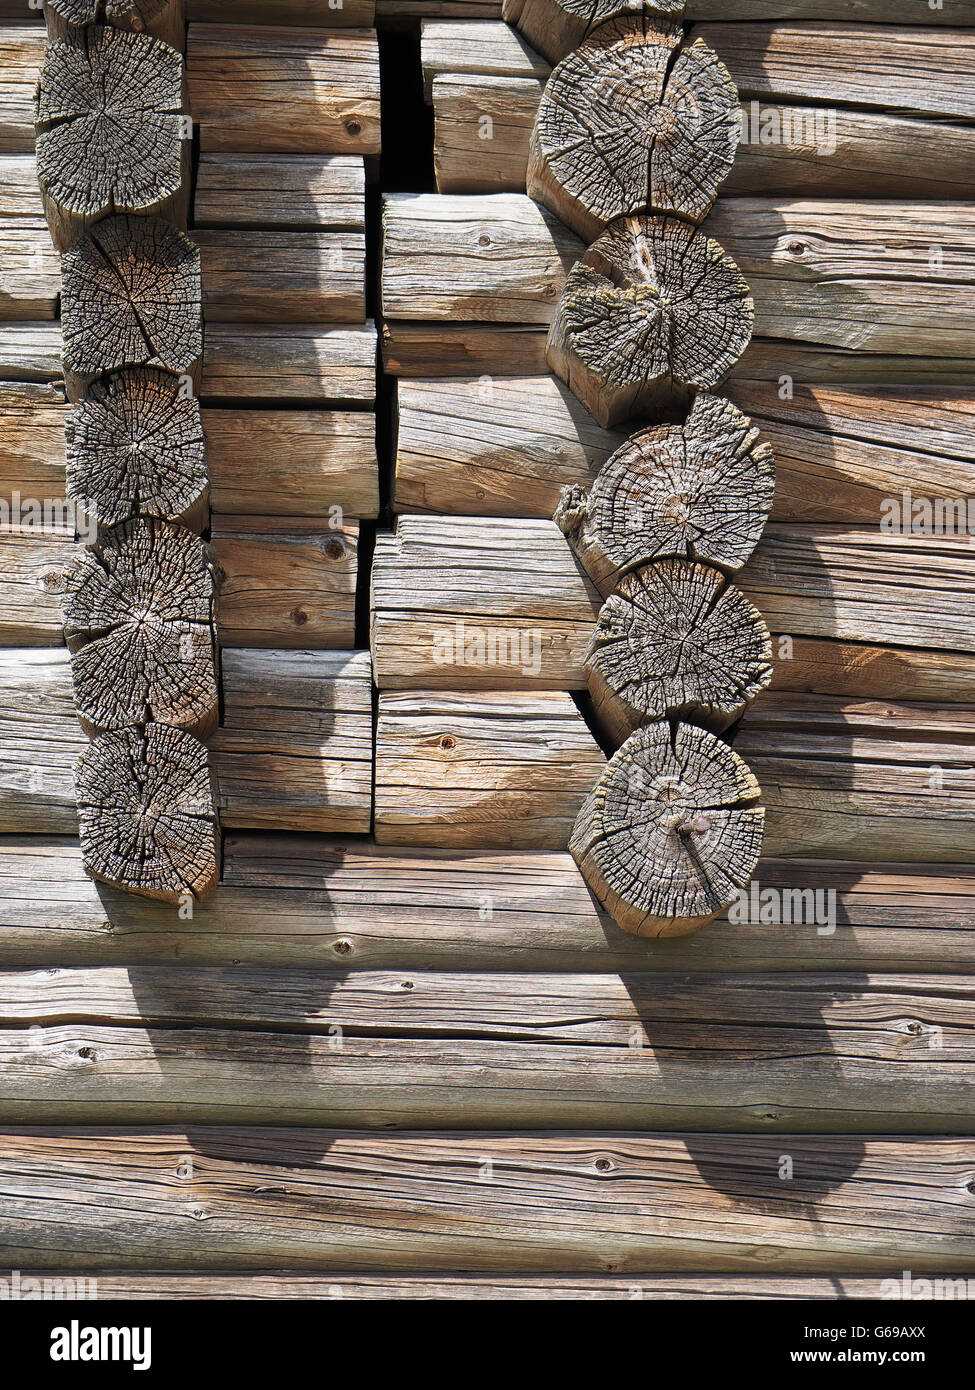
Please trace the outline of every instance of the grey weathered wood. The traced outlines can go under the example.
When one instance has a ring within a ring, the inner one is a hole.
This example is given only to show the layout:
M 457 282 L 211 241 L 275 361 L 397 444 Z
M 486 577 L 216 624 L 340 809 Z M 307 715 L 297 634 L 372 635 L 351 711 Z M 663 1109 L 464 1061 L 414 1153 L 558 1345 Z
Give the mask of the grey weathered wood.
M 602 606 L 586 658 L 587 681 L 597 721 L 616 747 L 641 725 L 658 719 L 684 718 L 720 733 L 727 729 L 772 680 L 771 639 L 761 615 L 717 568 L 684 560 L 666 559 L 636 569 L 624 576 Z
M 49 35 L 54 41 L 70 37 L 81 28 L 98 24 L 130 32 L 138 36 L 149 34 L 181 51 L 185 44 L 185 23 L 184 0 L 44 0 L 43 7 Z
M 91 735 L 155 721 L 185 729 L 205 740 L 215 728 L 219 718 L 219 693 L 215 650 L 216 556 L 196 535 L 174 524 L 141 516 L 103 534 L 93 546 L 80 548 L 66 571 L 62 589 L 62 612 L 71 662 L 77 713 L 84 729 Z
M 583 659 L 600 606 L 599 598 L 554 522 L 407 516 L 400 518 L 395 535 L 379 534 L 372 574 L 371 646 L 374 654 L 376 682 L 381 689 L 576 689 L 585 686 Z
M 896 646 L 882 642 L 845 642 L 829 638 L 797 638 L 785 644 L 780 639 L 774 643 L 775 670 L 772 688 L 786 692 L 813 693 L 846 697 L 851 699 L 874 698 L 881 691 L 890 699 L 975 704 L 975 655 Z
M 376 743 L 375 834 L 378 844 L 474 848 L 565 849 L 579 807 L 604 766 L 604 758 L 568 694 L 487 693 L 459 694 L 388 692 L 380 696 Z
M 223 725 L 211 741 L 216 772 L 222 825 L 368 834 L 371 822 L 373 753 L 371 664 L 368 652 L 309 652 L 227 650 L 222 660 Z
M 39 80 L 36 105 L 37 172 L 52 236 L 58 249 L 66 249 L 95 222 L 112 213 L 156 214 L 185 229 L 190 201 L 190 142 L 184 134 L 184 66 L 181 56 L 167 44 L 140 33 L 126 33 L 104 24 L 73 32 L 49 49 Z
M 133 893 L 176 904 L 209 895 L 219 879 L 220 835 L 206 745 L 182 730 L 151 722 L 143 728 L 128 728 L 103 734 L 84 750 L 77 769 L 78 820 L 84 867 L 92 876 Z
M 382 296 L 384 314 L 390 319 L 458 319 L 472 321 L 550 323 L 565 275 L 584 249 L 582 242 L 556 219 L 526 197 L 450 198 L 434 195 L 393 194 L 385 199 Z
M 582 806 L 568 846 L 595 895 L 621 928 L 639 936 L 681 936 L 695 931 L 716 917 L 752 879 L 762 848 L 763 809 L 758 804 L 760 784 L 740 757 L 712 734 L 689 724 L 658 722 L 639 727 L 615 753 Z
M 232 403 L 271 400 L 277 404 L 310 405 L 373 405 L 376 392 L 376 329 L 370 322 L 362 326 L 274 325 L 217 324 L 207 328 L 201 391 L 204 400 Z
M 607 458 L 588 491 L 573 483 L 564 488 L 554 517 L 603 596 L 611 594 L 622 573 L 666 556 L 694 559 L 733 573 L 745 563 L 763 532 L 775 491 L 775 459 L 748 419 L 722 398 L 700 392 L 683 424 L 651 426 L 636 433 Z
M 363 157 L 355 155 L 237 155 L 222 153 L 200 155 L 194 199 L 194 218 L 196 227 L 250 227 L 312 230 L 326 227 L 363 230 L 365 219 L 365 175 Z
M 539 50 L 552 62 L 558 62 L 590 38 L 594 30 L 613 22 L 670 21 L 679 23 L 683 19 L 684 0 L 503 0 L 501 11 L 504 19 L 519 30 L 533 47 Z
M 222 573 L 219 633 L 223 646 L 351 649 L 355 644 L 355 602 L 358 562 L 358 522 L 354 520 L 284 518 L 249 516 L 236 517 L 214 514 L 211 533 Z
M 178 377 L 155 369 L 138 367 L 95 381 L 70 413 L 61 412 L 60 427 L 65 439 L 60 444 L 66 468 L 66 495 L 81 514 L 101 526 L 113 526 L 130 520 L 139 514 L 160 517 L 202 532 L 209 524 L 209 474 L 199 401 L 180 392 Z M 56 432 L 49 445 L 53 458 L 60 452 Z M 0 391 L 0 410 L 6 393 Z
M 302 231 L 224 228 L 193 232 L 200 249 L 203 279 L 204 313 L 208 322 L 346 324 L 365 323 L 365 236 L 361 230 Z
M 65 379 L 70 399 L 77 399 L 90 382 L 108 371 L 125 367 L 158 366 L 186 377 L 191 384 L 199 383 L 203 346 L 202 295 L 199 247 L 166 222 L 122 215 L 99 223 L 62 257 L 63 286 L 62 313 Z
M 378 48 L 375 32 L 362 28 L 333 31 L 326 29 L 191 23 L 188 31 L 187 58 L 190 108 L 200 128 L 201 150 L 257 153 L 320 154 L 377 154 L 380 147 L 380 94 Z
M 75 555 L 74 530 L 62 526 L 40 529 L 31 525 L 0 527 L 0 647 L 23 647 L 60 645 L 63 640 L 59 603 L 64 571 Z
M 331 27 L 371 26 L 375 18 L 376 9 L 375 0 L 342 0 L 342 7 L 336 7 L 333 0 L 234 0 L 234 18 L 241 23 L 316 26 Z M 186 0 L 190 20 L 218 23 L 226 18 L 225 0 Z
M 793 1139 L 794 1181 L 785 1185 L 778 1177 L 782 1138 L 579 1134 L 552 1136 L 352 1135 L 316 1130 L 227 1130 L 144 1133 L 114 1129 L 107 1132 L 9 1133 L 3 1136 L 4 1258 L 10 1267 L 118 1270 L 148 1264 L 167 1270 L 287 1268 L 407 1271 L 538 1269 L 602 1274 L 610 1257 L 621 1275 L 706 1269 L 711 1273 L 777 1272 L 834 1275 L 836 1270 L 901 1279 L 907 1249 L 915 1275 L 975 1270 L 968 1192 L 959 1177 L 968 1173 L 971 1145 L 966 1139 L 806 1137 Z M 618 1188 L 624 1171 L 632 1201 L 621 1207 Z M 492 1163 L 493 1181 L 484 1182 L 485 1159 Z M 187 1220 L 187 1197 L 200 1220 Z M 363 1216 L 350 1224 L 350 1201 Z
M 813 913 L 765 909 L 716 920 L 695 936 L 654 940 L 623 934 L 599 908 L 568 853 L 387 849 L 365 839 L 228 833 L 221 892 L 194 910 L 191 930 L 165 905 L 142 901 L 93 882 L 83 873 L 77 841 L 20 835 L 0 839 L 0 958 L 7 966 L 141 964 L 251 965 L 383 970 L 592 971 L 646 970 L 769 971 L 812 970 L 975 973 L 975 878 L 970 868 L 945 865 L 871 865 L 825 861 L 760 861 L 757 885 L 779 903 L 813 889 Z M 23 700 L 0 707 L 5 729 L 23 718 Z
M 641 216 L 616 220 L 583 255 L 566 277 L 549 336 L 546 361 L 604 427 L 611 427 L 632 417 L 675 408 L 696 390 L 712 388 L 740 358 L 751 337 L 755 307 L 737 265 L 716 241 L 676 217 Z
M 544 88 L 531 137 L 526 189 L 532 198 L 545 205 L 589 243 L 617 218 L 649 211 L 678 215 L 698 223 L 708 214 L 733 162 L 738 142 L 738 95 L 726 69 L 709 46 L 700 41 L 683 48 L 679 25 L 625 12 L 589 32 L 584 42 L 558 64 Z M 608 16 L 624 8 L 614 4 Z M 579 9 L 593 11 L 586 0 Z

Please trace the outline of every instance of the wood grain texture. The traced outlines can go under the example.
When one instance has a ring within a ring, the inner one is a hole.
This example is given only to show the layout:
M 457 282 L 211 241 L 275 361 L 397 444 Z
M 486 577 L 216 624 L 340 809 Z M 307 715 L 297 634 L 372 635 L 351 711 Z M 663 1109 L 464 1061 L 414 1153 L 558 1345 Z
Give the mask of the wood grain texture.
M 136 1123 L 193 1123 L 198 1116 L 238 1123 L 267 1123 L 279 1103 L 274 1122 L 346 1124 L 353 1128 L 421 1126 L 546 1129 L 552 1126 L 695 1128 L 710 1130 L 737 1119 L 744 1132 L 925 1133 L 963 1131 L 974 1102 L 964 1083 L 973 1052 L 970 978 L 921 976 L 848 978 L 843 976 L 519 975 L 288 972 L 241 969 L 198 971 L 147 967 L 126 969 L 22 971 L 0 974 L 0 1052 L 9 1062 L 0 1078 L 0 1116 L 6 1124 L 23 1122 L 24 1103 L 37 1105 L 37 1123 L 65 1123 L 73 1087 L 76 1123 L 92 1122 L 116 1092 Z M 479 1088 L 431 1090 L 447 1037 L 460 1077 L 481 1062 Z M 199 1069 L 198 1090 L 183 1096 L 173 1089 L 191 1064 Z M 213 1094 L 216 1060 L 224 1052 L 226 1087 L 219 1102 Z M 351 1088 L 373 1061 L 373 1076 L 358 1103 Z M 171 1053 L 174 1028 L 186 1038 L 183 1055 Z M 387 1071 L 399 1059 L 399 1088 L 392 1093 Z M 60 1056 L 64 1072 L 44 1063 Z M 155 1076 L 145 1074 L 156 1048 Z
M 39 529 L 31 525 L 0 527 L 0 645 L 7 647 L 60 646 L 63 641 L 59 604 L 64 572 L 75 552 L 73 527 L 70 531 L 62 524 L 60 528 Z
M 224 153 L 200 155 L 194 201 L 195 224 L 200 227 L 258 227 L 265 229 L 311 230 L 328 227 L 363 231 L 365 219 L 365 178 L 363 158 L 357 155 L 234 155 Z
M 234 228 L 193 232 L 200 247 L 204 290 L 204 314 L 208 321 L 291 323 L 361 323 L 365 321 L 365 237 L 362 231 L 299 232 Z
M 353 517 L 375 517 L 379 506 L 374 416 L 360 411 L 229 409 L 206 408 L 201 415 L 215 509 L 223 514 L 331 518 L 336 508 Z M 64 500 L 66 456 L 64 432 L 72 413 L 59 390 L 51 385 L 0 383 L 0 504 L 11 505 L 15 493 L 25 499 Z M 114 479 L 113 504 L 125 502 Z M 195 402 L 183 401 L 179 405 L 187 414 Z M 104 477 L 104 456 L 99 452 L 100 478 Z M 104 436 L 98 435 L 98 448 L 104 448 Z
M 375 656 L 375 677 L 380 689 L 575 689 L 584 687 L 583 658 L 601 604 L 598 594 L 579 566 L 562 534 L 552 522 L 409 516 L 400 518 L 395 535 L 378 535 L 372 580 L 371 646 Z
M 222 825 L 344 833 L 368 833 L 371 824 L 373 751 L 371 667 L 369 653 L 226 650 L 222 660 L 223 719 L 212 743 Z
M 234 9 L 235 18 L 241 23 L 261 25 L 271 22 L 278 25 L 298 25 L 331 27 L 370 26 L 375 18 L 376 7 L 375 0 L 342 0 L 341 8 L 336 8 L 331 0 L 235 0 Z M 192 21 L 217 23 L 226 18 L 225 0 L 186 0 L 188 16 Z
M 301 1269 L 445 1270 L 604 1273 L 609 1249 L 617 1274 L 706 1269 L 711 1273 L 778 1272 L 886 1274 L 900 1278 L 908 1246 L 914 1273 L 969 1272 L 975 1263 L 970 1227 L 970 1145 L 962 1139 L 804 1138 L 793 1141 L 797 1179 L 786 1186 L 776 1177 L 781 1138 L 614 1135 L 510 1136 L 362 1136 L 302 1130 L 127 1132 L 116 1127 L 103 1132 L 9 1133 L 3 1137 L 3 1257 L 12 1267 L 129 1269 L 150 1263 L 157 1269 L 264 1269 L 271 1263 Z M 621 1207 L 618 1188 L 623 1173 L 632 1200 Z M 347 1220 L 350 1199 L 363 1214 L 355 1225 Z M 483 1181 L 484 1159 L 492 1160 L 493 1181 Z
M 565 849 L 579 807 L 604 766 L 604 758 L 568 694 L 454 694 L 389 692 L 380 696 L 376 743 L 375 834 L 378 844 L 499 849 Z
M 106 4 L 98 0 L 43 0 L 44 16 L 52 42 L 70 37 L 84 27 L 98 24 L 133 33 L 139 37 L 147 33 L 177 49 L 183 49 L 185 41 L 185 13 L 184 0 L 107 0 Z
M 887 699 L 918 700 L 946 704 L 975 702 L 975 656 L 959 652 L 943 652 L 863 642 L 843 642 L 835 639 L 795 638 L 790 645 L 775 641 L 773 689 L 788 692 L 836 695 L 854 699 L 873 699 L 881 691 Z
M 202 151 L 304 154 L 377 154 L 380 146 L 378 45 L 374 31 L 364 28 L 338 30 L 191 23 L 187 35 L 187 69 L 191 112 L 200 129 Z
M 224 646 L 287 648 L 335 648 L 349 651 L 354 645 L 355 598 L 358 563 L 358 522 L 351 520 L 333 526 L 328 521 L 213 515 L 212 538 L 222 572 L 219 636 Z
M 164 905 L 136 904 L 124 893 L 94 884 L 83 873 L 77 841 L 24 834 L 0 839 L 0 959 L 6 965 L 243 965 L 311 968 L 579 972 L 634 970 L 928 972 L 975 973 L 975 874 L 971 867 L 943 865 L 869 865 L 821 860 L 761 861 L 756 877 L 760 890 L 773 889 L 783 904 L 788 893 L 820 892 L 821 921 L 834 906 L 835 930 L 817 928 L 816 913 L 777 912 L 787 920 L 762 921 L 762 910 L 718 919 L 694 937 L 642 940 L 623 933 L 598 907 L 568 853 L 389 849 L 365 839 L 230 832 L 227 836 L 221 893 L 195 909 L 191 930 Z
M 393 194 L 385 199 L 382 294 L 384 315 L 392 319 L 549 323 L 566 273 L 584 249 L 582 242 L 556 219 L 526 197 L 501 195 L 489 198 L 448 198 L 436 195 Z

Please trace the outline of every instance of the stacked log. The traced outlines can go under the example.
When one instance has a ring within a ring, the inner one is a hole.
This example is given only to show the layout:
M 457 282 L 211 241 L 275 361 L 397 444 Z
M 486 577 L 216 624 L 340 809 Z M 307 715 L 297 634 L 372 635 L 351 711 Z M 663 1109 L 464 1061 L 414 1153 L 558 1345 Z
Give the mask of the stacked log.
M 84 863 L 92 877 L 145 896 L 181 904 L 206 897 L 219 879 L 219 832 L 214 785 L 204 742 L 219 720 L 216 620 L 217 568 L 211 549 L 196 531 L 208 524 L 208 475 L 198 396 L 203 352 L 203 300 L 200 250 L 184 233 L 189 203 L 189 140 L 181 0 L 111 0 L 107 6 L 75 0 L 49 0 L 46 9 L 51 40 L 36 95 L 37 173 L 52 238 L 61 254 L 63 359 L 66 392 L 75 409 L 66 424 L 67 494 L 98 539 L 73 555 L 59 587 L 78 715 L 92 741 L 77 765 L 77 804 Z
M 544 39 L 545 55 L 558 61 L 543 95 L 532 135 L 528 193 L 592 244 L 565 278 L 549 334 L 546 360 L 605 430 L 640 416 L 659 421 L 628 439 L 599 472 L 589 496 L 574 488 L 564 495 L 556 517 L 605 596 L 584 662 L 594 713 L 617 751 L 580 810 L 569 846 L 587 882 L 621 927 L 638 935 L 684 935 L 713 919 L 751 878 L 761 852 L 763 815 L 757 782 L 740 758 L 718 738 L 771 681 L 771 637 L 760 614 L 730 580 L 756 545 L 771 509 L 774 471 L 770 452 L 737 409 L 706 394 L 741 356 L 750 341 L 754 309 L 741 273 L 722 247 L 699 230 L 734 159 L 738 92 L 716 53 L 699 39 L 689 45 L 677 23 L 682 3 L 608 0 L 594 7 L 569 0 L 527 0 L 510 8 L 530 42 Z

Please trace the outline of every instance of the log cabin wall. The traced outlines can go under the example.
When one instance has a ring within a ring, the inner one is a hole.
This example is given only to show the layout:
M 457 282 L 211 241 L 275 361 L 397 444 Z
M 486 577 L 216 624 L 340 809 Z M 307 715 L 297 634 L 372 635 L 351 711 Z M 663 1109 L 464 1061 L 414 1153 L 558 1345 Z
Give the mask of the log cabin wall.
M 730 68 L 753 126 L 705 228 L 740 265 L 756 303 L 756 336 L 723 389 L 777 456 L 772 522 L 737 582 L 773 631 L 775 685 L 731 734 L 764 789 L 768 834 L 753 890 L 697 935 L 657 942 L 621 933 L 588 890 L 566 848 L 575 816 L 611 751 L 587 704 L 585 653 L 604 598 L 553 519 L 563 487 L 588 488 L 629 432 L 597 423 L 545 365 L 547 328 L 582 241 L 525 194 L 528 141 L 549 65 L 483 0 L 345 0 L 345 6 L 246 0 L 229 26 L 213 0 L 187 0 L 186 61 L 194 140 L 189 233 L 200 249 L 205 335 L 198 394 L 210 479 L 210 540 L 220 564 L 221 723 L 209 741 L 224 841 L 221 887 L 189 912 L 92 881 L 82 866 L 73 768 L 86 747 L 63 638 L 62 575 L 78 548 L 67 526 L 4 525 L 0 556 L 0 1261 L 97 1274 L 102 1295 L 396 1297 L 867 1296 L 903 1269 L 956 1276 L 973 1268 L 972 974 L 975 969 L 975 678 L 968 537 L 880 527 L 889 505 L 971 497 L 971 325 L 961 300 L 971 279 L 975 6 L 839 0 L 696 0 L 685 13 Z M 0 3 L 6 82 L 0 96 L 0 474 L 9 517 L 25 498 L 65 501 L 70 407 L 62 392 L 62 281 L 37 185 L 32 89 L 44 52 L 43 29 Z M 404 73 L 421 24 L 439 187 L 397 188 L 386 200 L 380 300 L 366 270 L 379 259 L 380 56 L 388 94 L 421 83 L 419 64 Z M 385 372 L 376 389 L 377 308 Z

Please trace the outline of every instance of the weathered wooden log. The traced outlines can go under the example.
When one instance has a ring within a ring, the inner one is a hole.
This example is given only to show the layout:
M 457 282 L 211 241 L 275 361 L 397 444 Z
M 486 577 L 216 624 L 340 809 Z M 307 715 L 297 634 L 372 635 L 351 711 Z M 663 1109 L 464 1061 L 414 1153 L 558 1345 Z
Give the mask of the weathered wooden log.
M 887 645 L 878 639 L 874 642 L 843 642 L 830 638 L 798 638 L 775 641 L 775 670 L 772 689 L 777 691 L 838 696 L 850 699 L 872 699 L 882 692 L 887 699 L 930 701 L 944 705 L 975 703 L 975 657 L 964 653 Z
M 656 722 L 636 731 L 612 758 L 579 813 L 569 847 L 589 885 L 620 927 L 639 936 L 678 936 L 693 932 L 717 916 L 751 880 L 761 853 L 764 811 L 757 803 L 760 786 L 741 758 L 712 734 L 691 725 Z
M 178 378 L 159 370 L 144 368 L 114 373 L 95 382 L 62 423 L 66 440 L 67 496 L 77 509 L 101 527 L 112 527 L 141 514 L 181 523 L 192 530 L 203 531 L 209 522 L 209 480 L 201 414 L 198 400 L 181 392 Z
M 373 324 L 333 328 L 318 325 L 216 324 L 208 326 L 202 380 L 202 400 L 230 404 L 268 400 L 281 404 L 308 406 L 372 405 L 375 401 L 377 335 Z
M 236 517 L 214 514 L 211 533 L 221 572 L 220 639 L 225 646 L 348 650 L 355 646 L 355 603 L 358 562 L 358 523 L 354 520 L 279 519 L 271 517 Z
M 30 524 L 0 528 L 0 647 L 19 646 L 62 645 L 63 637 L 59 600 L 64 572 L 76 553 L 74 528 L 63 523 L 59 526 L 46 527 Z
M 195 910 L 191 932 L 168 908 L 94 883 L 84 874 L 77 839 L 0 836 L 0 961 L 9 966 L 120 965 L 251 965 L 384 970 L 539 971 L 556 972 L 645 970 L 789 972 L 823 968 L 823 937 L 817 928 L 831 929 L 828 959 L 833 970 L 972 973 L 975 965 L 975 881 L 969 869 L 947 865 L 872 866 L 861 863 L 761 860 L 758 870 L 759 910 L 718 918 L 703 935 L 654 941 L 621 932 L 600 909 L 568 853 L 519 851 L 510 853 L 384 849 L 363 838 L 228 833 L 225 840 L 221 892 Z M 813 911 L 785 909 L 786 903 L 806 903 L 813 884 Z M 0 703 L 4 726 L 15 710 Z M 764 905 L 778 896 L 779 912 Z
M 725 400 L 701 392 L 683 425 L 652 426 L 633 435 L 604 463 L 588 493 L 575 484 L 564 490 L 554 517 L 602 594 L 609 595 L 625 571 L 663 557 L 684 556 L 733 572 L 745 563 L 761 536 L 771 508 L 775 486 L 775 459 L 749 420 Z
M 748 288 L 737 266 L 715 241 L 675 218 L 639 217 L 618 220 L 589 249 L 567 276 L 549 338 L 547 357 L 550 365 L 602 425 L 608 428 L 642 412 L 651 412 L 686 398 L 692 390 L 713 387 L 739 358 L 750 340 L 754 313 Z
M 374 654 L 376 683 L 382 689 L 576 689 L 585 687 L 584 656 L 600 606 L 599 595 L 583 573 L 553 522 L 407 516 L 400 518 L 395 535 L 378 535 L 372 582 L 371 646 Z
M 194 227 L 257 227 L 263 229 L 314 230 L 321 228 L 365 230 L 365 174 L 363 157 L 356 155 L 237 155 L 224 153 L 201 155 L 194 194 Z
M 65 1131 L 6 1131 L 0 1141 L 6 1186 L 3 1257 L 10 1268 L 90 1270 L 95 1247 L 101 1270 L 153 1264 L 171 1270 L 431 1270 L 510 1271 L 525 1268 L 601 1274 L 612 1258 L 631 1288 L 649 1274 L 706 1268 L 711 1276 L 754 1272 L 834 1276 L 837 1269 L 902 1282 L 906 1257 L 916 1275 L 975 1271 L 970 1226 L 971 1195 L 959 1178 L 970 1166 L 970 1140 L 950 1137 L 887 1138 L 811 1135 L 791 1139 L 795 1177 L 785 1184 L 779 1176 L 783 1148 L 781 1136 L 586 1133 L 548 1134 L 338 1133 L 321 1129 L 187 1128 L 185 1119 L 164 1133 L 117 1126 L 81 1132 L 70 1117 Z M 194 1039 L 184 1031 L 161 1036 L 154 1056 L 145 1037 L 139 1052 L 159 1087 L 181 1084 L 202 1101 L 202 1076 L 191 1084 L 179 1062 Z M 93 1085 L 115 1065 L 115 1049 L 102 1052 L 97 1067 L 76 1054 L 83 1034 L 68 1028 L 56 1037 L 61 1065 L 48 1058 L 48 1080 L 63 1074 L 65 1056 L 76 1058 L 64 1086 Z M 490 1078 L 485 1051 L 477 1085 L 447 1084 L 451 1059 L 440 1041 L 441 1068 L 429 1071 L 430 1095 L 475 1098 Z M 646 1080 L 651 1050 L 635 1048 L 611 1061 L 617 1080 L 635 1070 L 646 1100 L 660 1080 Z M 393 1123 L 395 1078 L 377 1065 L 373 1078 L 383 1091 L 366 1090 L 377 1122 Z M 258 1046 L 270 1065 L 270 1039 L 256 1039 L 251 1052 L 265 1107 L 275 1084 L 259 1066 Z M 330 1081 L 339 1079 L 345 1053 L 335 1048 L 315 1059 Z M 289 1084 L 312 1064 L 291 1043 Z M 192 1175 L 195 1210 L 208 1212 L 208 1220 L 187 1220 L 188 1174 Z M 219 1078 L 220 1056 L 211 1050 L 207 1078 L 229 1100 Z M 756 1081 L 748 1089 L 756 1117 L 769 1111 Z M 624 1172 L 632 1202 L 621 1204 L 618 1188 Z M 129 1039 L 128 1074 L 135 1070 L 136 1039 Z M 26 1068 L 30 1055 L 21 1039 L 17 1064 Z M 484 1181 L 484 1159 L 490 1158 L 495 1181 Z
M 49 49 L 40 78 L 36 101 L 37 174 L 54 245 L 65 251 L 95 222 L 112 213 L 156 214 L 185 229 L 190 201 L 190 142 L 184 131 L 184 68 L 181 56 L 168 45 L 142 35 L 99 25 L 72 34 Z
M 358 834 L 368 834 L 371 825 L 373 754 L 371 662 L 368 652 L 309 652 L 227 650 L 222 661 L 223 724 L 211 741 L 222 825 Z
M 380 148 L 380 81 L 377 36 L 369 29 L 348 29 L 332 32 L 325 29 L 270 27 L 264 22 L 252 27 L 235 24 L 190 24 L 187 41 L 187 64 L 191 112 L 200 129 L 202 151 L 305 154 L 378 153 Z
M 77 399 L 91 381 L 109 371 L 130 366 L 159 366 L 186 378 L 189 387 L 198 390 L 203 352 L 202 294 L 199 249 L 183 234 L 163 221 L 120 215 L 99 223 L 63 257 L 62 317 L 65 383 L 70 399 Z
M 527 181 L 528 195 L 545 205 L 589 243 L 617 218 L 650 211 L 672 213 L 699 223 L 707 215 L 732 164 L 739 140 L 737 91 L 722 63 L 706 44 L 699 42 L 682 49 L 680 26 L 648 23 L 637 15 L 599 26 L 582 45 L 559 63 L 544 89 L 532 134 Z
M 185 47 L 184 0 L 44 0 L 44 11 L 49 35 L 54 40 L 71 38 L 78 29 L 96 25 L 110 26 L 137 36 L 150 35 L 179 50 Z
M 383 311 L 387 318 L 436 319 L 456 317 L 476 321 L 550 323 L 564 277 L 584 249 L 582 242 L 559 221 L 526 197 L 499 196 L 486 199 L 448 198 L 437 195 L 394 194 L 385 198 L 382 285 Z
M 182 730 L 150 722 L 144 729 L 130 729 L 104 734 L 85 751 L 78 766 L 77 789 L 81 846 L 86 869 L 93 877 L 142 895 L 173 903 L 207 896 L 219 879 L 219 841 L 214 794 L 205 745 Z
M 880 23 L 913 24 L 919 23 L 954 26 L 975 24 L 975 0 L 955 0 L 951 8 L 931 9 L 926 0 L 686 0 L 686 18 L 690 20 L 718 19 L 735 20 L 802 20 L 831 21 L 868 20 Z M 376 0 L 376 15 L 387 23 L 398 17 L 404 20 L 435 18 L 497 19 L 501 17 L 503 0 Z M 220 0 L 190 0 L 190 4 L 216 4 Z
M 374 23 L 376 11 L 375 0 L 343 0 L 339 6 L 334 0 L 234 0 L 234 17 L 237 22 L 258 25 L 271 23 L 279 25 L 338 27 L 369 27 Z M 193 21 L 219 23 L 227 18 L 225 0 L 187 0 L 189 18 Z
M 67 492 L 79 530 L 87 534 L 91 517 L 107 527 L 129 519 L 137 510 L 202 531 L 209 523 L 207 468 L 209 464 L 215 511 L 230 515 L 267 515 L 338 520 L 340 516 L 375 517 L 379 508 L 374 416 L 364 411 L 200 409 L 197 401 L 179 396 L 175 379 L 165 373 L 141 369 L 114 374 L 95 384 L 73 410 L 54 385 L 0 383 L 0 514 L 12 519 L 32 501 L 47 499 L 53 513 L 65 500 L 65 465 L 68 469 Z
M 375 836 L 378 844 L 474 848 L 565 849 L 581 804 L 606 762 L 568 694 L 483 693 L 462 695 L 410 692 L 381 695 L 376 738 Z
M 372 759 L 372 714 L 368 656 L 357 652 L 224 651 L 224 725 L 212 738 L 212 763 L 220 820 L 237 827 L 260 827 L 272 819 L 277 830 L 361 834 L 368 830 L 371 811 Z M 78 813 L 75 774 L 76 764 L 89 745 L 79 725 L 68 655 L 65 651 L 0 651 L 0 828 L 3 832 L 78 834 Z M 273 903 L 263 904 L 274 915 Z
M 891 734 L 904 724 L 903 738 L 874 736 L 878 719 L 886 719 L 885 701 L 867 714 L 848 713 L 837 700 L 805 700 L 801 715 L 783 719 L 772 704 L 767 714 L 761 700 L 746 715 L 735 738 L 735 748 L 745 756 L 761 784 L 767 808 L 765 849 L 770 856 L 794 854 L 801 840 L 804 856 L 833 858 L 840 849 L 849 860 L 879 861 L 896 845 L 903 860 L 921 860 L 935 856 L 960 862 L 975 856 L 975 746 L 970 733 L 926 727 L 924 714 L 913 721 L 891 719 Z M 928 736 L 917 739 L 918 723 Z
M 533 47 L 543 53 L 551 62 L 556 63 L 577 48 L 602 26 L 614 21 L 649 22 L 664 20 L 679 21 L 683 18 L 684 0 L 503 0 L 502 9 L 503 18 L 518 29 Z
M 628 573 L 603 605 L 586 657 L 586 673 L 596 717 L 617 747 L 640 725 L 666 718 L 684 718 L 719 733 L 728 728 L 769 683 L 772 677 L 770 636 L 761 615 L 717 569 L 681 560 L 663 560 Z
M 80 550 L 64 577 L 62 607 L 79 719 L 89 735 L 155 721 L 183 728 L 203 739 L 209 736 L 218 725 L 219 707 L 214 631 L 216 612 L 215 555 L 195 534 L 170 523 L 140 518 L 108 532 L 96 545 Z

